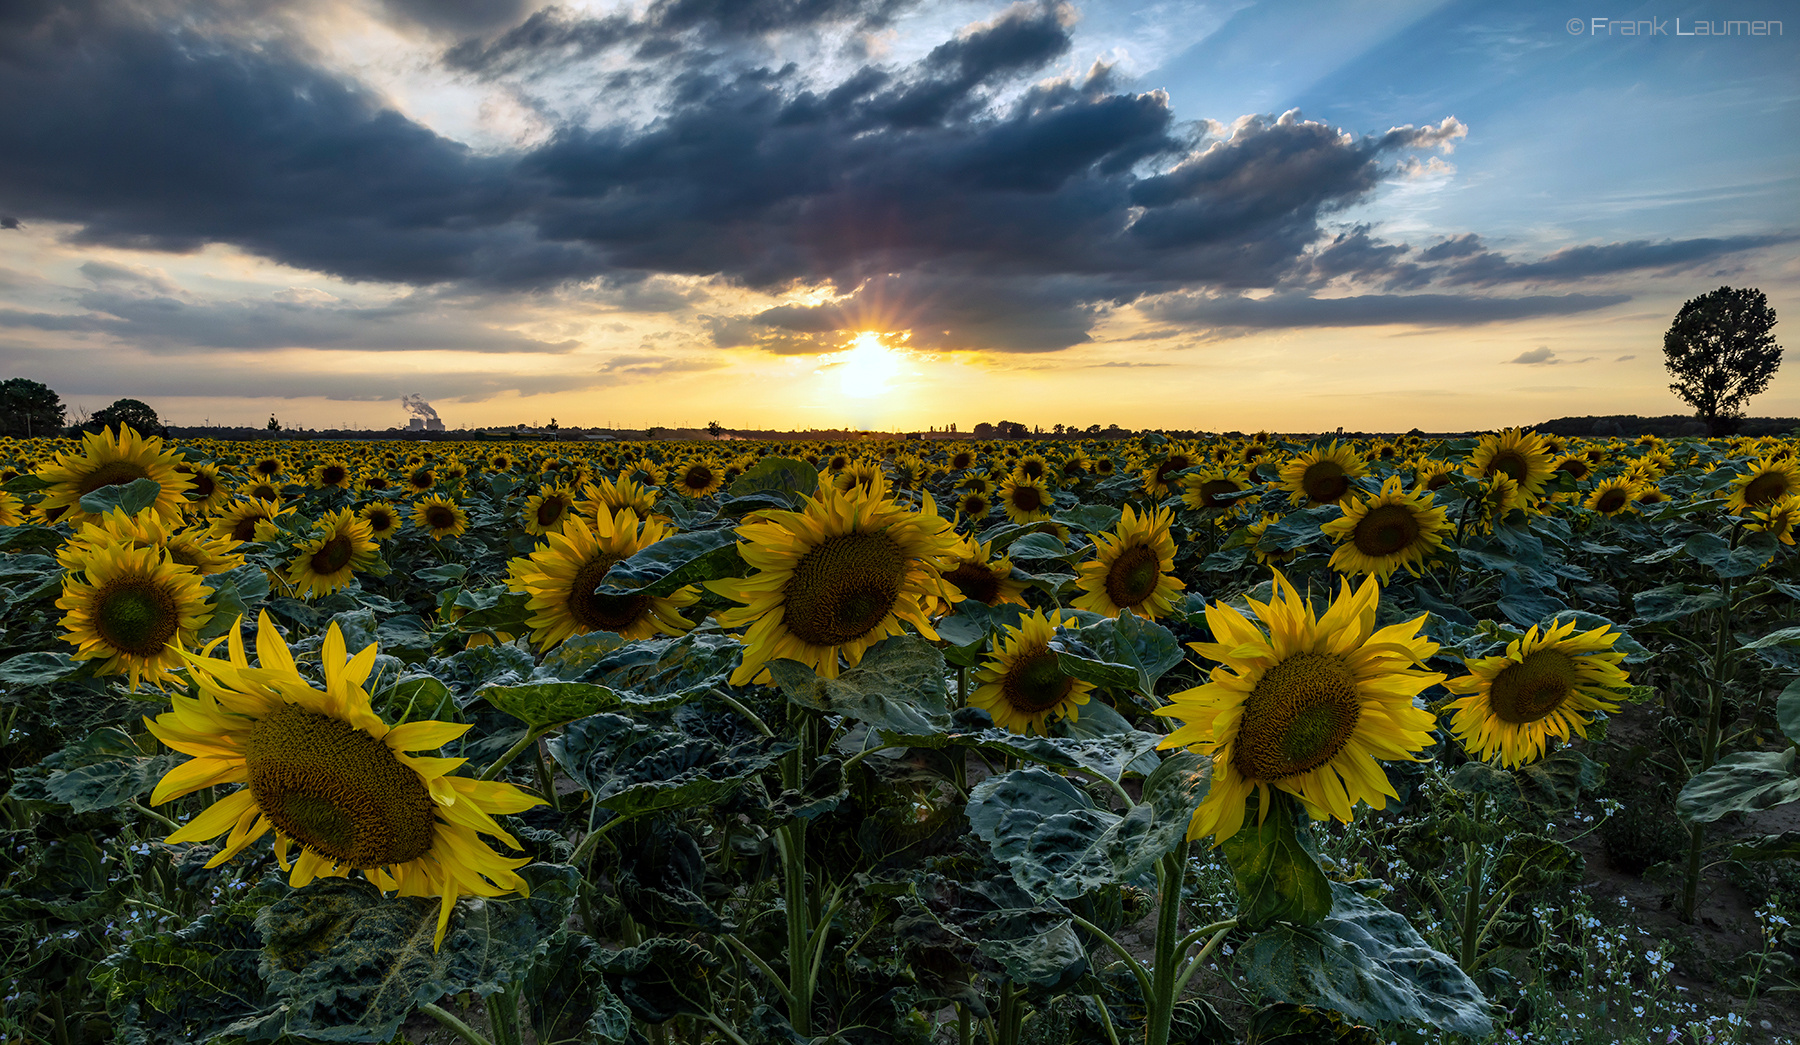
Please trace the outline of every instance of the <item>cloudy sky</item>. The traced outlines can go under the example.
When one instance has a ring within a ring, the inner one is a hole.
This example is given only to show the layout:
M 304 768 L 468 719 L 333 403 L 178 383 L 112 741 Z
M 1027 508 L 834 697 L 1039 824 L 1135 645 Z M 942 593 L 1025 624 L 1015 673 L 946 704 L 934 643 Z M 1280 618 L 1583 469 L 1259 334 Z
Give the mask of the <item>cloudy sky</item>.
M 89 411 L 125 395 L 148 401 L 175 424 L 403 425 L 402 395 L 424 395 L 451 426 L 558 421 L 565 425 L 914 428 L 993 421 L 1223 429 L 1466 429 L 1580 414 L 1682 412 L 1661 365 L 1661 335 L 1684 300 L 1722 285 L 1760 286 L 1800 344 L 1800 16 L 1771 36 L 1694 36 L 1695 24 L 1783 17 L 1779 0 L 1493 3 L 1476 0 L 1024 0 L 181 0 L 8 0 L 0 5 L 0 372 L 40 380 Z M 1790 362 L 1750 412 L 1800 416 L 1800 364 Z

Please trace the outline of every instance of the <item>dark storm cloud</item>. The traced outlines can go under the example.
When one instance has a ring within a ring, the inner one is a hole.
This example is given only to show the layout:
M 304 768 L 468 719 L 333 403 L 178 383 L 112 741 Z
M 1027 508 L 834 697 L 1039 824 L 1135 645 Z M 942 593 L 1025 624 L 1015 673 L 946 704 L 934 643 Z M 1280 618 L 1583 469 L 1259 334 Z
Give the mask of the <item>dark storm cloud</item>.
M 380 9 L 393 21 L 414 24 L 440 33 L 461 34 L 485 31 L 514 24 L 524 14 L 527 4 L 522 0 L 379 0 Z
M 1534 317 L 1568 315 L 1605 308 L 1629 300 L 1629 295 L 1551 295 L 1499 298 L 1425 293 L 1400 295 L 1366 295 L 1338 298 L 1319 298 L 1298 294 L 1279 294 L 1258 299 L 1243 297 L 1209 297 L 1179 294 L 1139 305 L 1141 310 L 1157 321 L 1188 323 L 1229 330 L 1385 325 L 1463 326 Z
M 373 95 L 275 44 L 136 22 L 122 15 L 22 17 L 0 37 L 0 206 L 26 220 L 73 223 L 75 241 L 174 252 L 224 242 L 289 265 L 354 280 L 453 286 L 480 293 L 544 291 L 590 281 L 628 289 L 653 274 L 709 277 L 766 291 L 826 283 L 848 299 L 827 308 L 708 318 L 715 342 L 784 352 L 836 347 L 846 329 L 907 329 L 918 348 L 1044 352 L 1084 343 L 1101 315 L 1142 298 L 1187 289 L 1284 291 L 1269 300 L 1194 297 L 1195 321 L 1231 326 L 1470 322 L 1598 308 L 1622 298 L 1380 294 L 1317 302 L 1294 292 L 1341 280 L 1388 291 L 1555 280 L 1709 260 L 1771 240 L 1767 237 L 1570 249 L 1536 262 L 1510 260 L 1468 237 L 1417 251 L 1354 230 L 1329 240 L 1323 224 L 1403 169 L 1410 151 L 1440 148 L 1465 132 L 1455 120 L 1358 136 L 1294 113 L 1180 127 L 1162 92 L 1127 93 L 1099 65 L 1084 77 L 1040 77 L 1069 52 L 1072 11 L 1063 3 L 1019 3 L 954 35 L 909 67 L 865 67 L 835 84 L 809 84 L 798 70 L 668 61 L 666 103 L 647 125 L 565 126 L 532 149 L 481 155 L 387 108 Z M 90 271 L 96 285 L 82 315 L 8 312 L 0 323 L 130 336 L 150 348 L 350 344 L 364 314 L 290 313 L 267 303 L 170 304 Z M 452 58 L 473 70 L 650 38 L 698 27 L 751 33 L 804 24 L 864 24 L 896 9 L 877 0 L 659 0 L 632 24 L 577 19 L 552 9 Z M 554 351 L 560 348 L 495 332 L 473 335 L 477 351 Z M 352 347 L 419 348 L 452 332 L 442 328 Z M 682 292 L 644 282 L 644 301 L 683 309 Z

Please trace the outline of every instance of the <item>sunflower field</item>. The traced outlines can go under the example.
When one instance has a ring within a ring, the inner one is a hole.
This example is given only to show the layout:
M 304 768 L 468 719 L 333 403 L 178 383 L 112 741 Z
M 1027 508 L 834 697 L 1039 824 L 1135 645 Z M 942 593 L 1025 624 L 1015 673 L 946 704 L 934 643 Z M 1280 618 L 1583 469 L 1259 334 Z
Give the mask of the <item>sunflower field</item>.
M 76 439 L 0 440 L 0 713 L 6 722 L 0 827 L 0 1040 L 6 1044 L 325 1042 L 1125 1045 L 1778 1041 L 1800 1028 L 1800 574 L 1800 440 L 1566 439 L 1517 430 L 1453 439 L 1166 438 L 796 443 L 165 442 L 123 427 Z

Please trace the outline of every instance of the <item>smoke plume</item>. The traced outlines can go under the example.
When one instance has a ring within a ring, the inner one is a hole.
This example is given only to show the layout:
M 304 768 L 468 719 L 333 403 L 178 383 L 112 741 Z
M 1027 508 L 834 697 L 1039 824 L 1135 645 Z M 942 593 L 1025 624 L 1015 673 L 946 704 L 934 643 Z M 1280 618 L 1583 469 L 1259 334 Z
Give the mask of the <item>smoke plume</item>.
M 421 396 L 416 394 L 402 396 L 401 404 L 412 414 L 423 419 L 440 419 L 438 412 Z

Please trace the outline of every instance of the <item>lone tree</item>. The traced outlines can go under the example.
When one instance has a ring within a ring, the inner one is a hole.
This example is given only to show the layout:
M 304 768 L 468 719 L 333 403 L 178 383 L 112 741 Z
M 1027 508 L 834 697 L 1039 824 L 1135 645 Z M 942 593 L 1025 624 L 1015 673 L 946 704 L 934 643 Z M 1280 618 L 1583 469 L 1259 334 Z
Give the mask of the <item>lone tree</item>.
M 143 436 L 162 436 L 167 433 L 154 409 L 142 401 L 125 397 L 94 413 L 83 427 L 90 431 L 98 432 L 104 429 L 116 429 L 122 425 L 127 425 Z
M 59 436 L 65 423 L 65 410 L 59 395 L 41 383 L 23 378 L 12 378 L 0 383 L 0 435 L 23 437 Z
M 1742 403 L 1764 390 L 1780 364 L 1782 351 L 1770 333 L 1777 319 L 1763 292 L 1754 288 L 1738 289 L 1724 287 L 1685 302 L 1664 338 L 1665 366 L 1678 379 L 1669 386 L 1707 424 L 1709 437 L 1731 432 L 1742 415 Z

